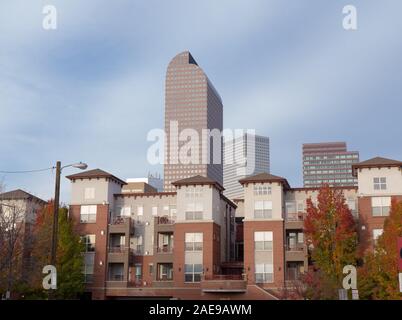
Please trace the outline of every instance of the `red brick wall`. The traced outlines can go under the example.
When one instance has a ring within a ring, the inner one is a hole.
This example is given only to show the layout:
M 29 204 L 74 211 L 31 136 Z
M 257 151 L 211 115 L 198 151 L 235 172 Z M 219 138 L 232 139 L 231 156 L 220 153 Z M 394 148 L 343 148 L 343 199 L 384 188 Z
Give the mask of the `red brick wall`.
M 284 283 L 284 221 L 244 221 L 244 267 L 247 274 L 248 284 L 255 284 L 255 278 L 254 235 L 254 231 L 273 231 L 273 257 L 274 279 L 274 283 L 269 283 L 262 285 L 265 287 L 283 287 Z
M 87 285 L 87 289 L 92 292 L 92 299 L 97 300 L 105 298 L 105 290 L 104 290 L 107 272 L 107 242 L 109 211 L 109 205 L 97 205 L 97 210 L 96 223 L 80 223 L 80 205 L 70 205 L 70 215 L 75 222 L 75 229 L 81 236 L 89 234 L 95 234 L 95 253 L 94 272 L 93 283 Z

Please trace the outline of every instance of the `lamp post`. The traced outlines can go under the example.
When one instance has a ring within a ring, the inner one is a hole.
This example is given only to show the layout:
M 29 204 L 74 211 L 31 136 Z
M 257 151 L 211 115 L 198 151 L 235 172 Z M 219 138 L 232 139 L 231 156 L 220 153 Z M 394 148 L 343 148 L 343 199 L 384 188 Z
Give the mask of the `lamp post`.
M 60 160 L 56 162 L 56 174 L 55 189 L 54 206 L 53 223 L 52 236 L 51 259 L 51 265 L 56 266 L 57 241 L 58 241 L 57 237 L 58 231 L 58 214 L 59 209 L 60 187 L 60 179 L 61 173 L 63 169 L 68 167 L 72 167 L 84 170 L 88 167 L 87 164 L 81 162 L 64 166 L 62 168 Z

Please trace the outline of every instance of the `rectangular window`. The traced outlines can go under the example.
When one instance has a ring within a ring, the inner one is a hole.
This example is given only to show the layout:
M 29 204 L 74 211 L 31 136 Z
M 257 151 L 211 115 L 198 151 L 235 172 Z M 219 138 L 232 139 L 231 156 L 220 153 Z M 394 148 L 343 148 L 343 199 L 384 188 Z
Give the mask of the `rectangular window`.
M 273 281 L 273 264 L 256 264 L 255 269 L 255 282 L 258 283 L 272 283 Z
M 137 215 L 139 216 L 143 216 L 143 206 L 138 206 L 137 209 Z
M 270 195 L 271 193 L 271 187 L 266 185 L 254 185 L 254 195 Z
M 131 216 L 131 207 L 129 206 L 124 206 L 126 207 L 122 207 L 120 213 L 121 216 L 123 217 L 127 217 Z
M 254 235 L 255 246 L 255 250 L 262 251 L 272 251 L 273 239 L 273 233 L 271 232 L 255 232 Z
M 186 233 L 185 236 L 185 251 L 202 251 L 203 249 L 203 233 Z
M 85 188 L 84 191 L 84 199 L 86 200 L 90 200 L 95 198 L 95 188 Z
M 140 264 L 136 264 L 135 267 L 135 279 L 136 281 L 140 281 L 142 278 L 142 265 Z
M 373 178 L 374 190 L 385 190 L 387 189 L 386 182 L 386 177 L 375 177 Z
M 254 218 L 257 219 L 271 219 L 272 217 L 272 201 L 255 201 L 254 206 Z
M 185 197 L 188 198 L 198 198 L 202 197 L 202 190 L 198 188 L 191 187 L 187 187 L 186 190 Z
M 201 281 L 202 269 L 202 264 L 185 264 L 185 282 L 199 282 Z
M 85 252 L 94 252 L 95 250 L 95 236 L 94 234 L 90 234 L 81 237 L 81 240 L 85 247 Z
M 188 203 L 187 206 L 185 214 L 185 219 L 188 220 L 202 220 L 203 218 L 203 207 L 202 203 Z
M 383 234 L 383 229 L 373 229 L 373 241 L 375 246 L 377 243 L 378 238 Z
M 92 283 L 93 281 L 94 268 L 95 254 L 94 252 L 86 252 L 88 253 L 84 253 L 84 263 L 83 267 L 84 281 L 86 283 Z
M 82 205 L 80 209 L 80 219 L 81 223 L 92 223 L 96 222 L 97 205 Z
M 153 216 L 157 216 L 158 214 L 158 207 L 154 206 L 153 208 L 152 206 L 152 214 Z
M 285 206 L 287 214 L 288 213 L 295 213 L 297 212 L 296 203 L 295 201 L 286 201 Z
M 389 197 L 373 197 L 371 198 L 372 206 L 372 215 L 375 216 L 388 216 L 389 214 L 390 209 L 391 205 L 391 198 Z

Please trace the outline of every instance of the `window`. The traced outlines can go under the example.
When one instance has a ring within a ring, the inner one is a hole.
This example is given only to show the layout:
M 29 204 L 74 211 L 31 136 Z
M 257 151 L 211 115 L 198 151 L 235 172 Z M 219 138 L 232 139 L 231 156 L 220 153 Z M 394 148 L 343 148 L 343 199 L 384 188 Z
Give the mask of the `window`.
M 95 250 L 95 235 L 91 234 L 90 235 L 86 235 L 81 237 L 82 244 L 83 242 L 85 247 L 85 252 L 94 252 Z
M 264 219 L 268 219 L 272 218 L 272 201 L 255 201 L 254 206 L 254 218 L 259 219 L 263 218 Z
M 389 214 L 391 203 L 391 198 L 389 197 L 372 197 L 372 215 L 375 216 L 388 216 Z
M 373 229 L 373 241 L 375 246 L 377 243 L 378 238 L 383 234 L 383 229 Z
M 121 216 L 124 217 L 129 217 L 131 214 L 131 207 L 129 206 L 124 206 L 126 207 L 122 207 L 120 213 Z
M 96 218 L 97 206 L 95 205 L 82 205 L 80 209 L 80 219 L 81 223 L 89 223 L 96 222 Z
M 374 189 L 375 190 L 386 190 L 386 178 L 384 177 L 375 177 L 374 179 L 373 177 Z
M 298 201 L 297 204 L 297 212 L 300 213 L 304 212 L 305 211 L 304 202 L 305 201 Z
M 157 216 L 158 214 L 158 207 L 154 206 L 153 208 L 152 206 L 152 214 L 153 216 Z
M 200 282 L 201 280 L 202 268 L 202 264 L 185 264 L 185 282 Z
M 354 199 L 351 198 L 347 200 L 347 204 L 349 208 L 352 212 L 352 213 L 356 211 L 356 203 L 355 199 Z
M 262 251 L 271 251 L 272 249 L 273 233 L 271 232 L 255 232 L 254 235 L 255 246 L 255 250 Z
M 138 206 L 137 209 L 137 215 L 139 216 L 143 216 L 143 206 Z
M 189 203 L 188 202 L 187 207 L 185 214 L 185 219 L 188 220 L 202 220 L 203 218 L 203 207 L 202 203 Z
M 84 199 L 88 200 L 96 198 L 95 197 L 95 188 L 85 188 L 84 191 Z
M 84 263 L 83 267 L 84 281 L 86 283 L 92 283 L 93 279 L 94 268 L 95 254 L 94 252 L 86 252 L 88 253 L 84 253 Z
M 286 209 L 286 212 L 289 213 L 296 213 L 297 211 L 296 206 L 296 202 L 294 201 L 286 201 L 285 205 Z
M 185 197 L 188 198 L 198 198 L 202 197 L 202 189 L 191 187 L 187 187 L 186 190 Z
M 272 283 L 273 281 L 273 264 L 256 264 L 255 269 L 255 282 L 258 283 Z
M 149 265 L 149 274 L 152 275 L 153 273 L 153 265 L 151 262 Z
M 271 187 L 266 185 L 254 185 L 254 195 L 270 195 L 271 193 Z
M 141 281 L 142 277 L 142 265 L 140 264 L 136 264 L 135 267 L 135 280 L 137 281 Z
M 186 233 L 185 236 L 185 251 L 202 251 L 203 249 L 203 233 Z

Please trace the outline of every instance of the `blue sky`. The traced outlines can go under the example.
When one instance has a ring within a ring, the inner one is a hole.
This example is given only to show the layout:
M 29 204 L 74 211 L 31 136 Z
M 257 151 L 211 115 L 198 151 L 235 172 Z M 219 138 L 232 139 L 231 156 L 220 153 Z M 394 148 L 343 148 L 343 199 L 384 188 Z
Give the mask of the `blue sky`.
M 217 1 L 163 0 L 134 1 L 130 0 L 45 0 L 2 0 L 0 6 L 0 170 L 23 170 L 50 167 L 59 159 L 65 164 L 80 161 L 86 161 L 91 168 L 102 168 L 122 178 L 145 176 L 150 171 L 162 172 L 161 168 L 149 165 L 145 154 L 150 144 L 145 140 L 149 130 L 163 127 L 164 105 L 164 80 L 167 64 L 179 52 L 189 50 L 217 88 L 224 102 L 224 128 L 254 128 L 259 134 L 271 137 L 271 166 L 273 174 L 285 176 L 293 186 L 302 186 L 301 145 L 306 142 L 347 141 L 349 149 L 359 151 L 362 160 L 379 155 L 402 160 L 402 18 L 402 2 L 398 0 L 351 0 L 341 1 L 303 0 L 221 0 Z M 8 190 L 20 187 L 47 200 L 53 195 L 54 173 L 50 171 L 46 173 L 1 175 Z M 356 5 L 358 14 L 358 31 L 345 31 L 342 27 L 342 7 L 348 4 Z M 48 4 L 55 5 L 58 11 L 58 30 L 46 32 L 42 27 L 42 8 Z M 68 180 L 62 179 L 62 200 L 68 202 L 70 186 Z M 63 174 L 72 174 L 74 170 L 68 169 Z

